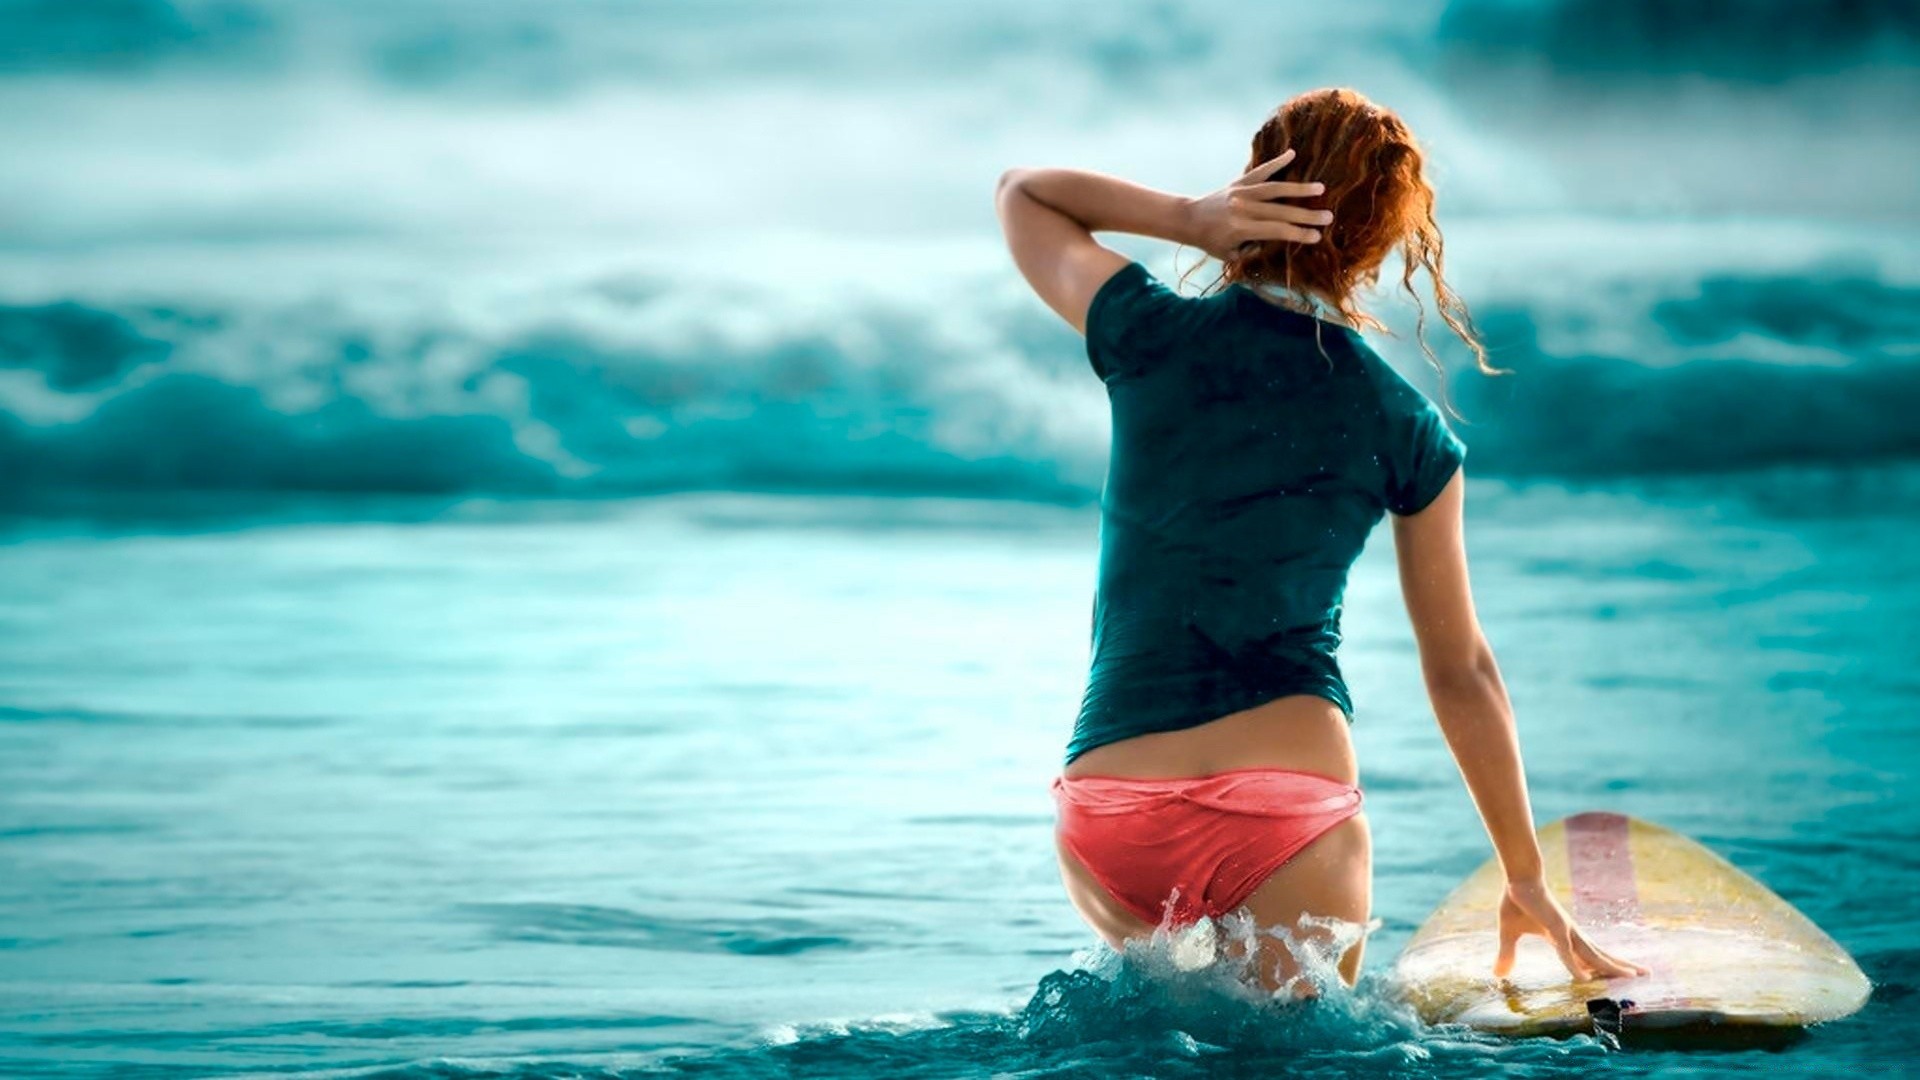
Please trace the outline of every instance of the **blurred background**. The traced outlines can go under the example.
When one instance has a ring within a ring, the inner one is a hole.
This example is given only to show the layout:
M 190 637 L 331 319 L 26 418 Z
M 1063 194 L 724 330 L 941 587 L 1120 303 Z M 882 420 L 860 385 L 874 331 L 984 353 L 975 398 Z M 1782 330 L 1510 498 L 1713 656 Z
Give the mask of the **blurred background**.
M 1905 1058 L 1915 1038 L 1920 813 L 1904 794 L 1920 759 L 1920 548 L 1919 5 L 1909 0 L 1360 0 L 1339 4 L 546 0 L 0 0 L 0 1071 L 10 1075 L 1253 1075 L 1739 1075 L 1781 1068 L 1777 1055 L 1620 1055 L 1588 1040 L 1509 1046 L 1420 1028 L 1378 983 L 1283 1018 L 1132 982 L 1071 912 L 1056 880 L 1049 795 L 1084 679 L 1107 412 L 1077 337 L 1027 291 L 999 244 L 992 185 L 1010 165 L 1076 165 L 1195 195 L 1236 177 L 1267 112 L 1301 89 L 1347 84 L 1401 113 L 1430 150 L 1451 276 L 1511 378 L 1449 378 L 1469 456 L 1476 593 L 1521 718 L 1539 817 L 1617 808 L 1694 834 L 1797 904 L 1855 954 L 1879 987 L 1863 1019 L 1813 1033 L 1794 1063 L 1851 1068 Z M 1385 540 L 1353 572 L 1343 648 L 1378 855 L 1372 973 L 1488 848 L 1427 710 Z M 1381 352 L 1431 390 L 1406 295 L 1380 291 Z M 1172 281 L 1198 252 L 1109 237 Z M 1450 367 L 1465 350 L 1429 328 Z

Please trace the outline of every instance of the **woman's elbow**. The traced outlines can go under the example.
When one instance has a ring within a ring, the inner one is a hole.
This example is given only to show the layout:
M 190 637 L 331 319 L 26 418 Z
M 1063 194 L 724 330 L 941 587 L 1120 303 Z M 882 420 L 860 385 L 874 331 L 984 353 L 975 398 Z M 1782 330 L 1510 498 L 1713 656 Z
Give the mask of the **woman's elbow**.
M 1491 647 L 1484 638 L 1476 635 L 1472 640 L 1447 650 L 1443 654 L 1423 656 L 1422 666 L 1426 683 L 1434 694 L 1475 693 L 1500 682 L 1498 665 Z

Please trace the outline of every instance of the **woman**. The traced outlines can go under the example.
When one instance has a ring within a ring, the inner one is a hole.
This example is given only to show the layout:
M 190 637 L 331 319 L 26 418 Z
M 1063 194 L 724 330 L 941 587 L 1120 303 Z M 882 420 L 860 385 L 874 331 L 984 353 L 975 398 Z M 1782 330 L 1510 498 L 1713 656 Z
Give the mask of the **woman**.
M 1102 517 L 1091 675 L 1061 775 L 1054 780 L 1061 872 L 1073 904 L 1109 944 L 1234 911 L 1252 917 L 1259 979 L 1271 990 L 1299 984 L 1297 960 L 1275 930 L 1336 949 L 1332 920 L 1363 924 L 1370 914 L 1370 846 L 1349 731 L 1351 704 L 1335 658 L 1346 575 L 1374 525 L 1391 515 L 1401 581 L 1432 705 L 1506 874 L 1494 974 L 1508 974 L 1521 935 L 1544 934 L 1572 975 L 1583 979 L 1645 972 L 1591 944 L 1545 885 L 1514 724 L 1501 676 L 1473 609 L 1462 536 L 1464 449 L 1429 401 L 1363 342 L 1360 327 L 1384 328 L 1355 305 L 1355 289 L 1374 282 L 1389 250 L 1402 249 L 1408 292 L 1416 267 L 1428 270 L 1442 317 L 1492 373 L 1459 300 L 1443 280 L 1442 245 L 1420 151 L 1402 120 L 1350 90 L 1318 90 L 1287 101 L 1254 135 L 1250 171 L 1227 187 L 1201 198 L 1182 198 L 1102 175 L 1058 169 L 1015 169 L 1002 176 L 996 203 L 1015 263 L 1045 303 L 1086 335 L 1087 353 L 1112 402 L 1113 446 Z M 1222 262 L 1222 289 L 1184 297 L 1092 237 L 1096 231 L 1128 232 L 1197 247 Z M 1353 943 L 1338 961 L 1345 982 L 1356 981 L 1364 942 Z

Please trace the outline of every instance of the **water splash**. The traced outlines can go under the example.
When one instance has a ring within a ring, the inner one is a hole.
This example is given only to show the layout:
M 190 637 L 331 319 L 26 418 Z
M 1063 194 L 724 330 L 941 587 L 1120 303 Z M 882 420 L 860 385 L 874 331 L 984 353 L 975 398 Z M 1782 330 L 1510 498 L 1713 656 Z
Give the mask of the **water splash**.
M 1307 916 L 1294 927 L 1259 927 L 1243 912 L 1173 928 L 1164 923 L 1148 939 L 1137 939 L 1118 952 L 1099 948 L 1076 958 L 1077 967 L 1048 974 L 1010 1024 L 1013 1035 L 1040 1055 L 1071 1051 L 1108 1069 L 1148 1068 L 1158 1076 L 1208 1075 L 1221 1069 L 1284 1069 L 1291 1075 L 1380 1075 L 1461 1076 L 1530 1065 L 1558 1068 L 1608 1055 L 1609 1048 L 1592 1039 L 1507 1041 L 1451 1026 L 1434 1027 L 1423 1024 L 1386 975 L 1365 976 L 1349 987 L 1340 974 L 1340 959 L 1381 925 Z M 1285 955 L 1293 972 L 1270 991 L 1254 969 L 1255 957 Z
M 1047 975 L 1018 1017 L 1020 1037 L 1038 1044 L 1094 1039 L 1149 1040 L 1165 1044 L 1224 1049 L 1371 1049 L 1419 1039 L 1423 1028 L 1410 1009 L 1381 982 L 1369 979 L 1349 988 L 1338 969 L 1341 958 L 1380 925 L 1307 916 L 1294 928 L 1257 926 L 1251 917 L 1238 911 L 1218 919 L 1204 918 L 1177 929 L 1163 922 L 1149 939 L 1134 939 L 1120 953 L 1104 949 L 1084 959 L 1082 968 Z M 1258 963 L 1284 956 L 1291 973 L 1270 990 L 1259 976 Z

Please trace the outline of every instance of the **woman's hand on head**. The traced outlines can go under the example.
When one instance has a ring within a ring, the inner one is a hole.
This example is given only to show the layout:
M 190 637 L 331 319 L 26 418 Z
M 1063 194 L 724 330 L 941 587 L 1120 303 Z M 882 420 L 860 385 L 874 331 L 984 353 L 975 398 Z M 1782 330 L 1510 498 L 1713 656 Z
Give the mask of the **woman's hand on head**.
M 1567 912 L 1540 878 L 1509 880 L 1498 914 L 1498 951 L 1493 970 L 1495 977 L 1505 978 L 1513 968 L 1518 940 L 1524 935 L 1538 934 L 1548 939 L 1571 975 L 1577 980 L 1649 974 L 1648 968 L 1613 956 L 1593 945 L 1573 923 Z
M 1212 193 L 1192 200 L 1190 206 L 1195 244 L 1214 258 L 1224 260 L 1239 254 L 1244 246 L 1264 241 L 1318 242 L 1322 235 L 1319 227 L 1331 222 L 1332 212 L 1271 201 L 1277 199 L 1312 197 L 1324 193 L 1324 184 L 1274 180 L 1270 178 L 1292 161 L 1295 152 L 1291 149 L 1257 166 L 1228 185 Z

